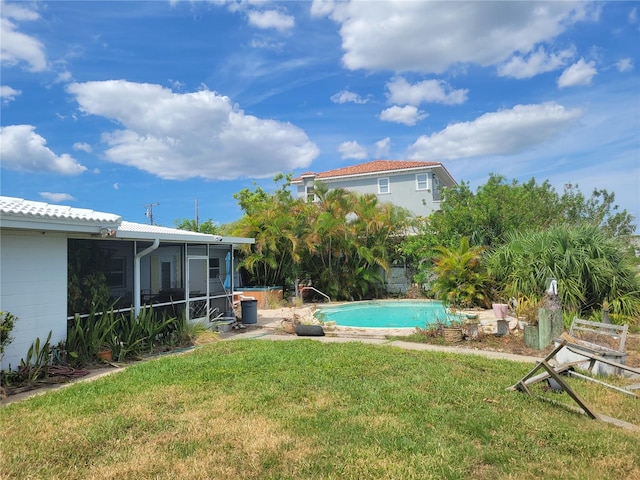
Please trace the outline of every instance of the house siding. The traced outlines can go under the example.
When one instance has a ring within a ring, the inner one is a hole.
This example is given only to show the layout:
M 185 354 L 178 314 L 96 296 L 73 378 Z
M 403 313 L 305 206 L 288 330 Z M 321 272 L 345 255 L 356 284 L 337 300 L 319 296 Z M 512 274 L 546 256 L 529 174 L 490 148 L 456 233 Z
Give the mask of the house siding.
M 51 345 L 55 345 L 66 338 L 67 324 L 67 238 L 66 234 L 45 233 L 18 233 L 2 231 L 0 235 L 0 247 L 2 251 L 0 267 L 2 290 L 0 294 L 0 311 L 11 312 L 17 319 L 11 336 L 15 339 L 6 348 L 4 356 L 0 364 L 0 368 L 7 369 L 10 364 L 14 370 L 37 337 L 44 342 L 51 330 Z
M 397 173 L 381 172 L 376 175 L 370 175 L 358 178 L 347 178 L 335 180 L 330 178 L 304 179 L 303 184 L 298 186 L 297 192 L 299 197 L 305 197 L 306 187 L 313 185 L 314 181 L 324 183 L 330 190 L 342 189 L 363 194 L 375 194 L 380 202 L 388 202 L 407 209 L 416 216 L 427 216 L 440 208 L 440 202 L 434 200 L 431 188 L 427 190 L 416 190 L 416 173 L 427 173 L 431 182 L 432 173 L 427 171 L 415 172 L 409 173 Z M 389 178 L 389 194 L 383 194 L 378 193 L 378 178 Z

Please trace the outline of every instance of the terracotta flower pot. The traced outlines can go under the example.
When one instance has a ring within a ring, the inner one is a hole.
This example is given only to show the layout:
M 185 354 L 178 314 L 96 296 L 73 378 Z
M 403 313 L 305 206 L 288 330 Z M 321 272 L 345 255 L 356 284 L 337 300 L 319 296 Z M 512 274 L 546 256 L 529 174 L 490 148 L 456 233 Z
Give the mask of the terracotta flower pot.
M 112 350 L 110 349 L 105 349 L 98 352 L 98 357 L 106 362 L 111 362 L 112 360 Z

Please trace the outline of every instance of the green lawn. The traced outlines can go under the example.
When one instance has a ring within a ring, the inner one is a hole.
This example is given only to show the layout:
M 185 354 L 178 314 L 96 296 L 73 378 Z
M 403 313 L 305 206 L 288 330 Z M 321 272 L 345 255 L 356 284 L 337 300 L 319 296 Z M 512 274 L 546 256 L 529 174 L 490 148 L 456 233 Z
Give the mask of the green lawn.
M 42 395 L 0 409 L 0 478 L 191 479 L 426 479 L 430 478 L 519 479 L 613 479 L 640 478 L 640 435 L 586 418 L 569 410 L 520 393 L 505 390 L 533 367 L 529 364 L 492 360 L 477 356 L 450 355 L 359 344 L 325 344 L 310 340 L 279 342 L 244 340 L 213 343 L 186 355 L 173 356 L 137 364 L 116 375 Z M 640 422 L 637 399 L 621 400 L 629 421 Z M 571 403 L 562 393 L 554 398 Z

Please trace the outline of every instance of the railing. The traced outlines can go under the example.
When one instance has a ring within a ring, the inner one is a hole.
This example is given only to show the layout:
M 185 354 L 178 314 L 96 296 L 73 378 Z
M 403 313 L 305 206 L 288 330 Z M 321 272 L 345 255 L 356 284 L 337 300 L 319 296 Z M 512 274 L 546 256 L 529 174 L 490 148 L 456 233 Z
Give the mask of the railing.
M 306 290 L 312 290 L 318 293 L 323 296 L 330 302 L 331 302 L 331 300 L 329 296 L 320 291 L 314 287 L 310 286 L 299 287 L 299 292 L 301 293 Z

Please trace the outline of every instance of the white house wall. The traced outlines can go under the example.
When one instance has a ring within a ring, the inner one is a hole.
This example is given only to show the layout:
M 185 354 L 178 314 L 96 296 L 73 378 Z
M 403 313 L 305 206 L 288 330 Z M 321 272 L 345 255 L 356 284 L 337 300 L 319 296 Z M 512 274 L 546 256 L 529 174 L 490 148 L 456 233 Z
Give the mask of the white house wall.
M 49 232 L 25 233 L 1 231 L 0 236 L 1 259 L 0 264 L 0 311 L 13 313 L 18 319 L 11 335 L 14 339 L 6 348 L 0 367 L 5 370 L 10 364 L 13 369 L 19 366 L 20 360 L 26 356 L 28 350 L 37 337 L 44 342 L 51 330 L 51 345 L 55 345 L 66 338 L 67 324 L 67 235 Z

